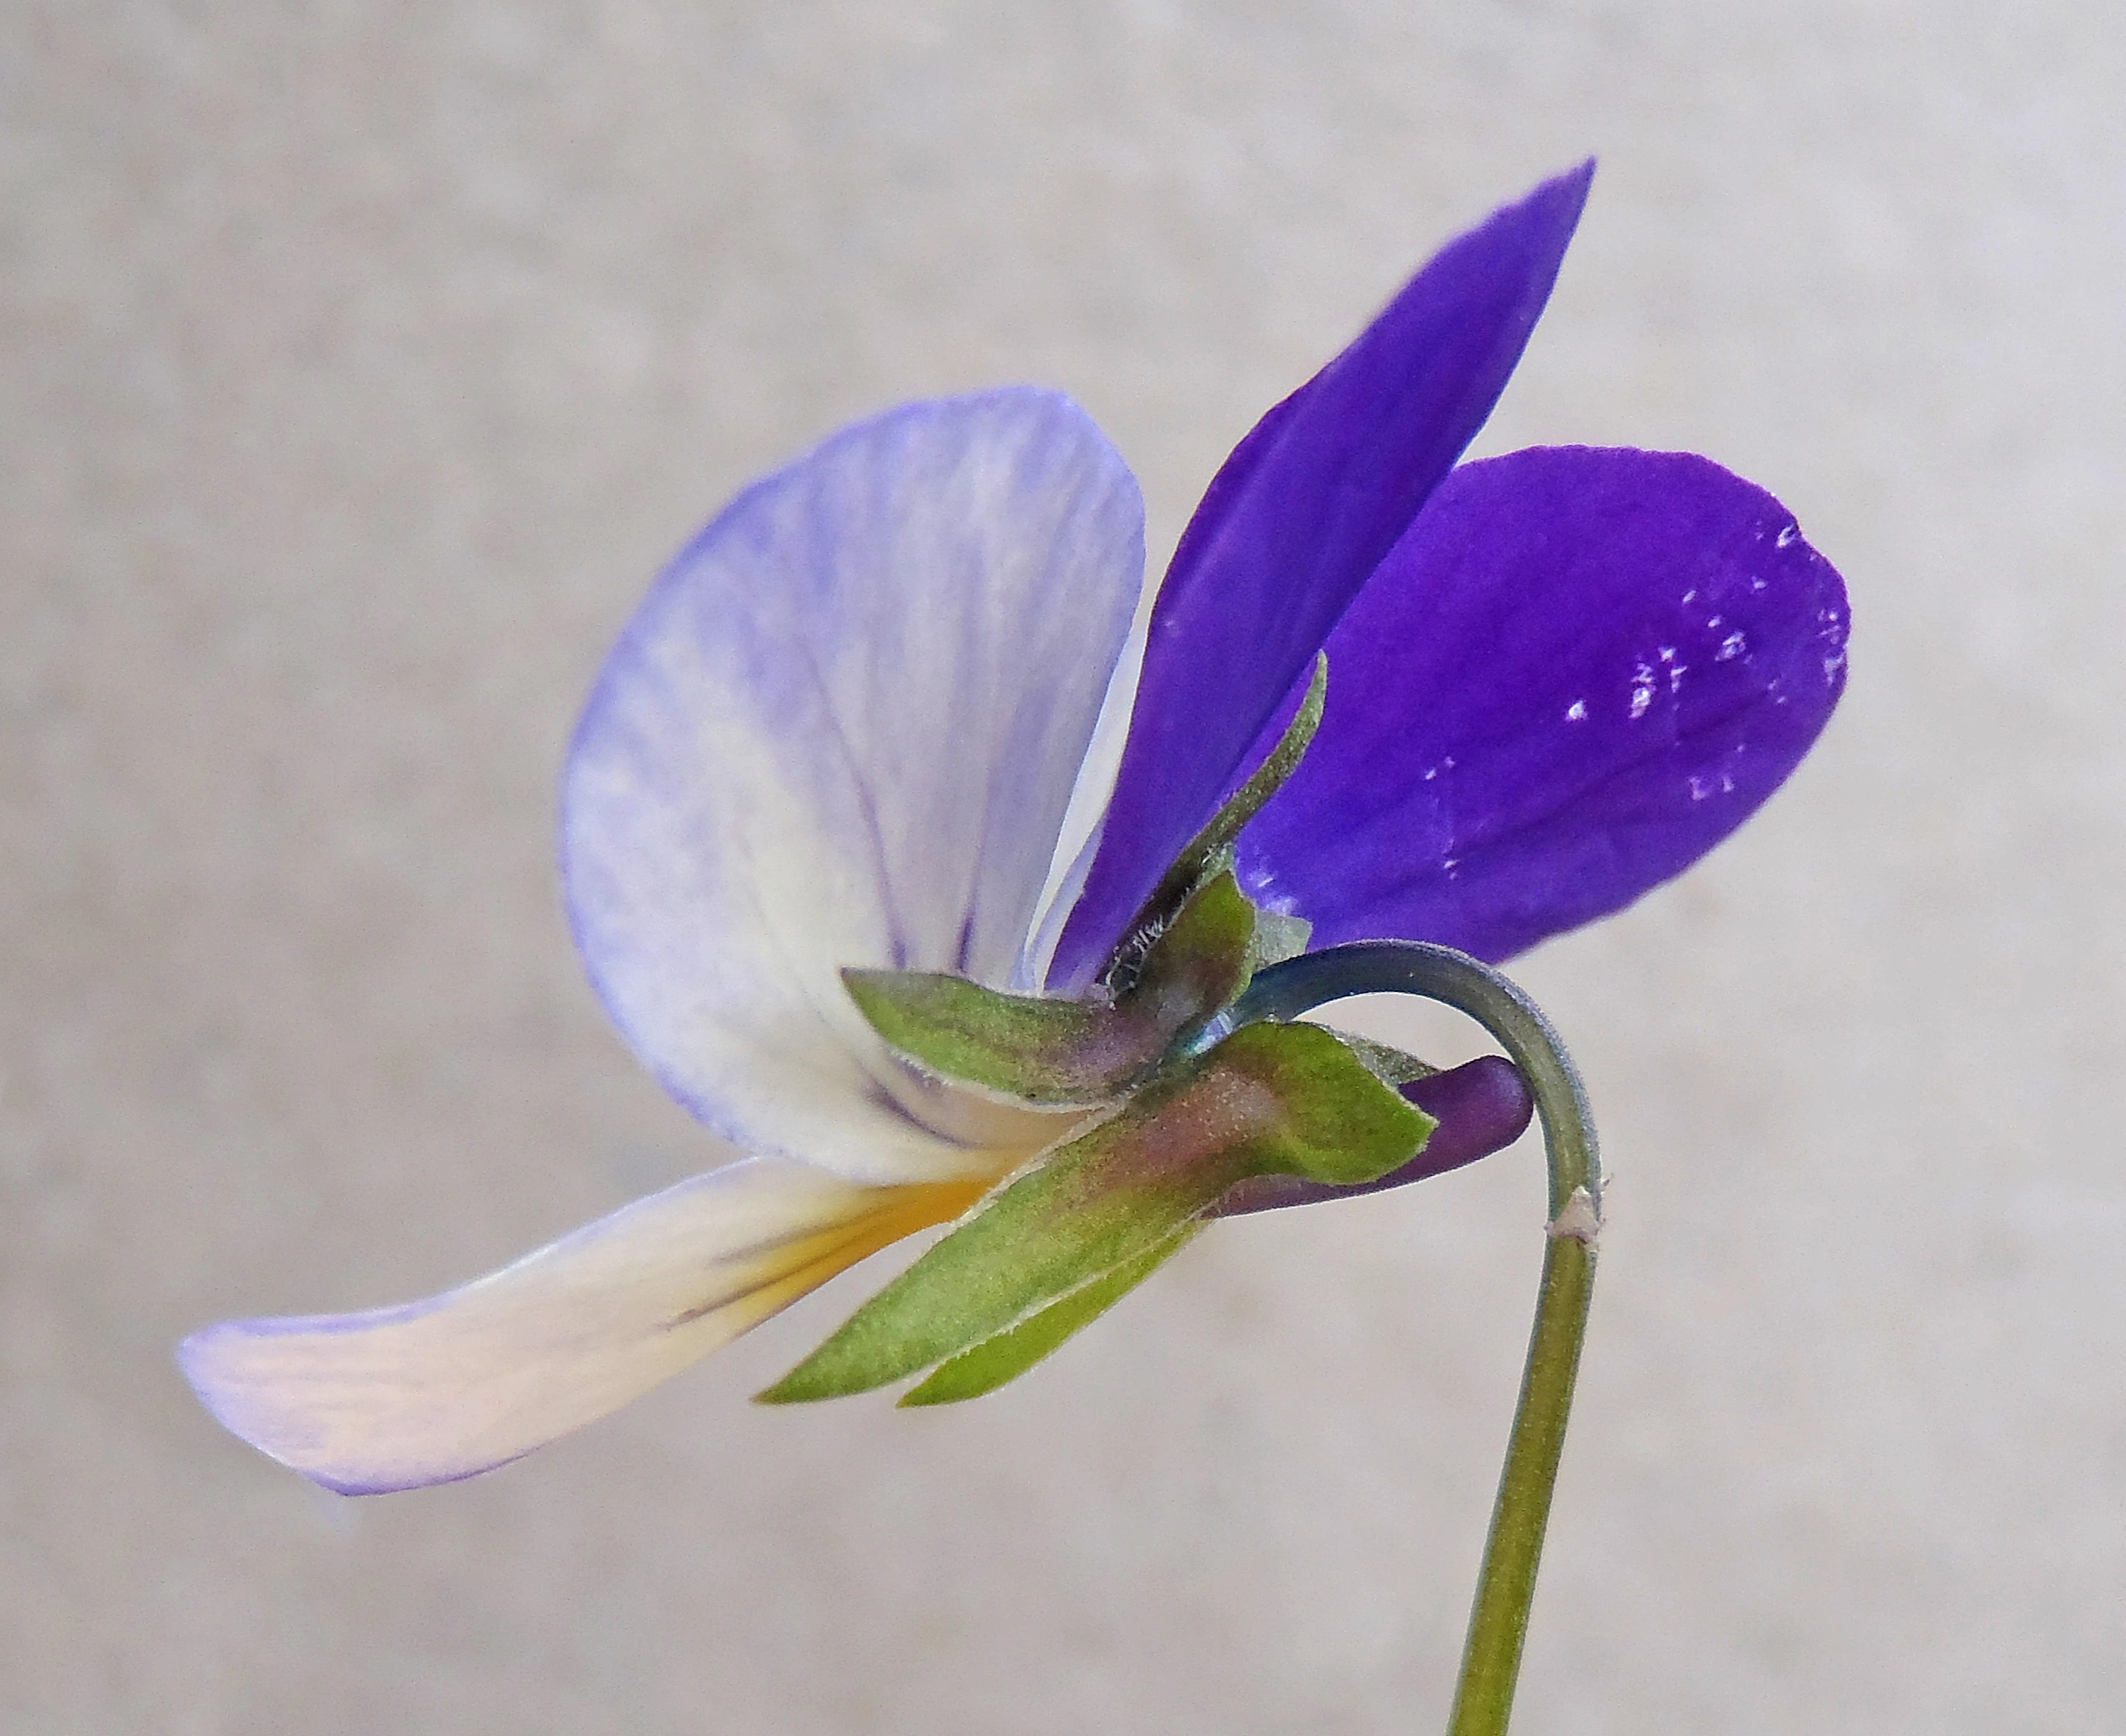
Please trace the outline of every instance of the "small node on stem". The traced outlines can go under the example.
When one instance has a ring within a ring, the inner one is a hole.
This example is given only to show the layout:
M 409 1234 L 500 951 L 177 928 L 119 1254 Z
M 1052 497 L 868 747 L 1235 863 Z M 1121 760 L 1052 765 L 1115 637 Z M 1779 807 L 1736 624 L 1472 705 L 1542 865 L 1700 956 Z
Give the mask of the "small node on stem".
M 1577 1240 L 1591 1249 L 1595 1249 L 1603 1224 L 1600 1208 L 1593 1195 L 1583 1185 L 1573 1190 L 1564 1207 L 1547 1226 L 1547 1235 L 1553 1240 L 1566 1238 Z

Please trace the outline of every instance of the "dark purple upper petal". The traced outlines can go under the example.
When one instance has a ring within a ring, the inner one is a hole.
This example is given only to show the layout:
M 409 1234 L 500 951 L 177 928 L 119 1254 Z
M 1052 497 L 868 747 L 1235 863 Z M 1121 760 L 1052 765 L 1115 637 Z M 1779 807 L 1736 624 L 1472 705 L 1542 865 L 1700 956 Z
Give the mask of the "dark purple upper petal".
M 1701 457 L 1560 447 L 1531 449 L 1462 467 L 1443 485 L 1330 636 L 1328 701 L 1322 730 L 1298 772 L 1240 839 L 1240 878 L 1256 897 L 1311 920 L 1316 948 L 1372 937 L 1443 942 L 1495 962 L 1622 906 L 1683 869 L 1739 825 L 1790 773 L 1824 727 L 1844 684 L 1847 611 L 1842 582 L 1773 497 Z
M 1210 814 L 1269 717 L 1358 591 L 1486 419 L 1542 309 L 1586 198 L 1593 163 L 1550 182 L 1441 251 L 1347 349 L 1259 422 L 1220 469 L 1183 538 L 1155 607 L 1130 731 L 1098 853 L 1049 971 L 1050 986 L 1067 991 L 1088 981 L 1166 867 Z

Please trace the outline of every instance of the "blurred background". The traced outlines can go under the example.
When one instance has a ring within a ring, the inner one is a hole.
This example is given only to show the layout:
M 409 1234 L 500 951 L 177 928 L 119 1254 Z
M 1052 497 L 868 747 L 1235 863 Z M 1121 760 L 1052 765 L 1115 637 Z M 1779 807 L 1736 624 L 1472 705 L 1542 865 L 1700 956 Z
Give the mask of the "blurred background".
M 618 1416 L 484 1479 L 363 1502 L 324 1496 L 221 1433 L 181 1384 L 170 1347 L 216 1317 L 396 1301 L 457 1281 L 726 1154 L 634 1066 L 579 974 L 550 866 L 556 770 L 594 667 L 659 565 L 733 489 L 849 418 L 904 398 L 1013 378 L 1059 384 L 1088 405 L 1144 478 L 1157 565 L 1229 445 L 1346 339 L 1436 244 L 1590 151 L 1603 167 L 1550 311 L 1478 451 L 1561 440 L 1703 450 L 1777 493 L 1852 585 L 1852 686 L 1815 759 L 1727 849 L 1626 915 L 1522 961 L 1587 1071 L 1616 1177 L 1587 1364 L 1530 1646 L 1519 1729 L 2052 1733 L 2115 1728 L 2126 1585 L 2125 1202 L 2113 1058 L 2126 992 L 2121 551 L 2126 545 L 2126 21 L 2092 0 L 1976 3 L 1017 0 L 227 4 L 5 0 L 0 67 L 0 1723 L 53 1732 L 1313 1733 L 1440 1727 L 1516 1381 L 1541 1240 L 1535 1146 L 1394 1197 L 1226 1225 L 1039 1373 L 977 1406 L 911 1416 L 876 1399 L 768 1413 L 746 1402 L 866 1293 L 873 1266 Z

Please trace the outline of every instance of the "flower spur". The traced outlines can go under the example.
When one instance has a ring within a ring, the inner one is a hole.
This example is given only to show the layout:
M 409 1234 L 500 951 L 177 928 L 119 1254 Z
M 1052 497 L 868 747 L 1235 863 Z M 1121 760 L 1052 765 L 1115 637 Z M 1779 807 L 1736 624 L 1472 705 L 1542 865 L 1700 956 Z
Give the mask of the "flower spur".
M 367 1493 L 472 1475 L 606 1414 L 890 1242 L 957 1216 L 1086 1122 L 1086 1109 L 958 1083 L 884 1040 L 842 976 L 957 977 L 993 990 L 1102 1006 L 1171 866 L 1293 727 L 1324 651 L 1333 689 L 1309 751 L 1185 891 L 1224 876 L 1258 928 L 1323 947 L 1394 936 L 1441 943 L 1495 962 L 1629 903 L 1724 839 L 1787 777 L 1826 722 L 1844 682 L 1844 591 L 1777 500 L 1701 458 L 1623 450 L 1539 447 L 1455 468 L 1523 350 L 1584 203 L 1591 165 L 1547 183 L 1441 251 L 1346 351 L 1261 419 L 1211 482 L 1151 608 L 1138 674 L 1129 637 L 1143 582 L 1143 507 L 1129 470 L 1081 410 L 1054 393 L 1016 387 L 902 407 L 852 427 L 740 495 L 669 568 L 621 635 L 586 707 L 563 774 L 562 858 L 566 903 L 591 978 L 629 1045 L 684 1107 L 752 1156 L 635 1203 L 483 1279 L 423 1301 L 361 1313 L 224 1323 L 185 1341 L 182 1366 L 210 1410 L 238 1435 L 330 1488 Z M 1502 1061 L 1406 1085 L 1432 1137 L 1399 1123 L 1373 1155 L 1392 1180 L 1467 1161 L 1518 1134 L 1529 1099 Z M 1336 1185 L 1291 1169 L 1260 1173 L 1182 1216 L 1322 1196 Z

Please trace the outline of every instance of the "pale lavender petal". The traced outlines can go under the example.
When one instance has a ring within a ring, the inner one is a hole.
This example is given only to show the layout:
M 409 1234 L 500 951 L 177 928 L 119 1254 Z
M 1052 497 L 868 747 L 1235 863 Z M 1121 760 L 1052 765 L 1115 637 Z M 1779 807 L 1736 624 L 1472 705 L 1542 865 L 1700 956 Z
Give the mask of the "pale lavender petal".
M 1802 539 L 1793 517 L 1773 497 L 1701 457 L 1563 447 L 1531 449 L 1458 470 L 1389 557 L 1330 637 L 1328 699 L 1322 727 L 1300 770 L 1241 838 L 1241 878 L 1255 897 L 1311 920 L 1317 948 L 1362 938 L 1405 937 L 1442 943 L 1498 962 L 1555 933 L 1614 911 L 1688 866 L 1738 826 L 1791 772 L 1826 724 L 1845 682 L 1847 611 L 1840 575 Z
M 1198 507 L 1158 597 L 1126 749 L 1094 864 L 1050 967 L 1051 986 L 1067 990 L 1084 985 L 1173 856 L 1211 813 L 1268 718 L 1356 594 L 1486 419 L 1541 311 L 1582 207 L 1593 163 L 1545 184 L 1440 251 L 1349 349 L 1264 418 L 1231 455 Z
M 798 1156 L 866 1180 L 901 1180 L 963 1170 L 967 1155 L 895 1107 L 900 1077 L 840 985 L 844 966 L 955 972 L 1006 987 L 1028 941 L 1075 781 L 1142 587 L 1142 505 L 1133 477 L 1084 412 L 1056 393 L 1014 388 L 902 408 L 845 430 L 733 503 L 661 578 L 614 650 L 580 724 L 565 770 L 562 854 L 568 908 L 591 978 L 635 1051 L 690 1111 L 749 1149 Z
M 180 1365 L 205 1405 L 232 1433 L 315 1481 L 345 1494 L 375 1493 L 452 1480 L 493 1468 L 611 1411 L 717 1348 L 886 1243 L 965 1209 L 978 1186 L 862 1188 L 801 1163 L 763 1158 L 729 1166 L 637 1203 L 482 1279 L 419 1302 L 349 1314 L 227 1322 L 189 1336 L 179 1348 Z

